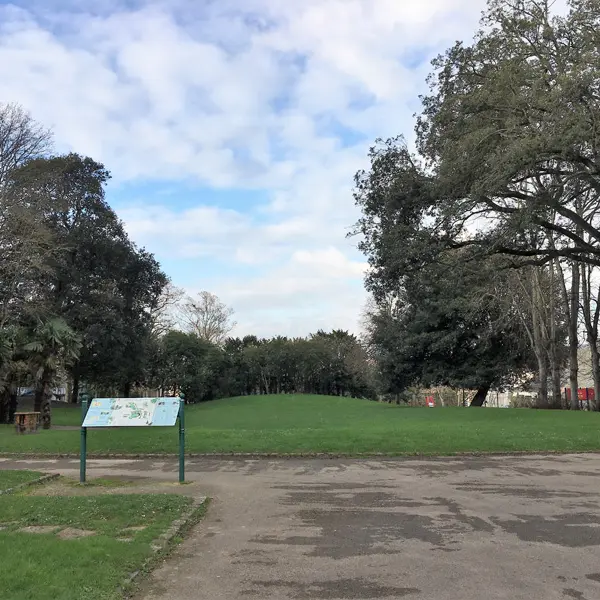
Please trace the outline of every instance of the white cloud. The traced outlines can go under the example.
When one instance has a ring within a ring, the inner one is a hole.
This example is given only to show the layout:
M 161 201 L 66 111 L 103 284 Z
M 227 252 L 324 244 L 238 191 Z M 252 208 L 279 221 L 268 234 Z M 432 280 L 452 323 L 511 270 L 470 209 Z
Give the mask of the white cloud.
M 213 286 L 219 296 L 235 307 L 238 324 L 235 333 L 241 335 L 258 332 L 263 336 L 283 334 L 290 336 L 306 335 L 310 331 L 336 328 L 357 330 L 357 311 L 364 303 L 365 295 L 361 282 L 366 266 L 362 261 L 350 260 L 334 247 L 310 252 L 297 250 L 285 265 L 274 268 L 264 275 L 253 278 L 222 279 Z
M 365 165 L 367 148 L 375 137 L 411 132 L 417 94 L 423 91 L 428 60 L 413 68 L 414 57 L 426 53 L 428 59 L 456 40 L 472 35 L 484 0 L 302 0 L 224 0 L 198 4 L 182 0 L 103 0 L 90 4 L 31 0 L 30 9 L 0 4 L 0 101 L 18 101 L 55 132 L 60 149 L 71 149 L 103 161 L 113 173 L 116 183 L 154 180 L 195 182 L 198 186 L 265 190 L 268 199 L 263 206 L 236 206 L 235 210 L 212 206 L 180 207 L 175 196 L 160 206 L 132 204 L 119 210 L 133 238 L 157 253 L 159 258 L 197 260 L 197 267 L 177 282 L 201 290 L 204 259 L 216 257 L 233 265 L 252 266 L 252 276 L 233 281 L 226 271 L 210 285 L 237 309 L 241 326 L 259 332 L 305 333 L 319 326 L 355 328 L 364 293 L 358 284 L 365 268 L 344 236 L 357 217 L 351 194 L 353 173 Z
M 354 261 L 347 258 L 341 251 L 334 247 L 330 247 L 326 249 L 310 251 L 303 250 L 294 252 L 291 258 L 292 264 L 311 267 L 316 272 L 327 278 L 334 279 L 359 278 L 364 276 L 367 268 L 367 263 Z

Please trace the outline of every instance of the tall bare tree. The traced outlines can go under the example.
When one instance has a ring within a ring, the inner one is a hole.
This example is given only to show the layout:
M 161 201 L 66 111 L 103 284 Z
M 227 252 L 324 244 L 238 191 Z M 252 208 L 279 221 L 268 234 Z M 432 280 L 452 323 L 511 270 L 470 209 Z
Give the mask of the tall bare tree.
M 32 159 L 47 155 L 52 148 L 52 132 L 38 123 L 18 104 L 11 103 L 9 104 L 0 104 L 0 188 L 4 184 L 11 171 Z
M 151 312 L 152 331 L 155 337 L 161 337 L 169 331 L 175 329 L 176 321 L 176 313 L 180 303 L 183 299 L 185 295 L 184 290 L 175 286 L 171 283 L 168 283 L 163 290 Z
M 50 255 L 58 250 L 55 240 L 43 221 L 39 207 L 33 207 L 27 202 L 23 202 L 14 186 L 9 180 L 16 169 L 29 161 L 47 154 L 52 149 L 52 134 L 31 118 L 29 114 L 16 104 L 0 104 L 0 327 L 5 327 L 14 315 L 18 313 L 26 301 L 30 309 L 35 305 L 35 289 L 40 283 L 40 275 L 47 271 Z
M 206 291 L 201 291 L 196 298 L 188 296 L 180 308 L 181 321 L 186 331 L 212 343 L 219 344 L 223 343 L 236 324 L 232 319 L 234 313 L 233 309 L 224 304 L 216 295 Z

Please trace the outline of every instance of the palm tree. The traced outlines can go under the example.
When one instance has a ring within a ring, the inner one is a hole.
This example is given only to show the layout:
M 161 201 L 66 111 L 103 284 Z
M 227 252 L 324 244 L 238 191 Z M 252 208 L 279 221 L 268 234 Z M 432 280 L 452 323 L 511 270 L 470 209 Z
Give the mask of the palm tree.
M 51 426 L 50 402 L 52 385 L 60 366 L 68 366 L 78 359 L 81 343 L 79 336 L 61 318 L 53 318 L 45 321 L 40 321 L 33 331 L 33 340 L 24 346 L 35 385 L 34 400 L 34 410 L 42 413 L 42 427 L 48 430 Z

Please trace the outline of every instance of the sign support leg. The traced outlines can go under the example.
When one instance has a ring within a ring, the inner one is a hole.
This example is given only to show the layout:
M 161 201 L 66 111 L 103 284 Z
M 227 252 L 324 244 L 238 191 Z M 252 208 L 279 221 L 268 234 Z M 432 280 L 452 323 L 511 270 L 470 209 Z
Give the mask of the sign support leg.
M 80 457 L 80 483 L 86 483 L 86 470 L 87 448 L 87 428 L 82 426 L 85 419 L 87 411 L 88 403 L 87 399 L 82 399 L 81 403 L 82 409 L 82 421 L 81 434 Z
M 184 412 L 185 400 L 180 398 L 179 417 L 179 483 L 185 483 L 185 425 Z

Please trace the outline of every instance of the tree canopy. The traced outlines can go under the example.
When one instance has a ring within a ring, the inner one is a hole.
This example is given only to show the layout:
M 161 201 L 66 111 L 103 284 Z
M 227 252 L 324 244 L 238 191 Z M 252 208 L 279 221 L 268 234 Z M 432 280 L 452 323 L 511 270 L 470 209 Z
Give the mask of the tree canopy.
M 371 267 L 365 282 L 381 309 L 391 295 L 400 311 L 392 317 L 384 310 L 389 329 L 374 327 L 381 356 L 400 383 L 411 377 L 421 382 L 444 381 L 451 385 L 482 385 L 485 378 L 498 386 L 510 372 L 515 376 L 537 355 L 541 405 L 545 407 L 547 365 L 551 363 L 554 396 L 560 398 L 560 376 L 567 333 L 571 368 L 570 383 L 573 398 L 577 391 L 577 357 L 581 275 L 580 262 L 591 268 L 600 265 L 599 193 L 600 179 L 597 123 L 600 119 L 598 42 L 600 11 L 599 0 L 570 0 L 567 15 L 553 14 L 551 3 L 543 0 L 490 0 L 473 44 L 459 42 L 435 60 L 416 125 L 416 145 L 412 152 L 402 135 L 375 143 L 370 152 L 370 168 L 355 175 L 355 199 L 362 213 L 353 233 L 360 235 L 359 248 L 367 255 Z M 525 312 L 503 298 L 512 278 L 501 271 L 520 270 L 538 282 L 532 287 L 534 301 Z M 490 356 L 483 351 L 489 339 L 503 364 L 494 375 L 484 376 Z M 499 310 L 510 310 L 528 319 L 498 319 Z M 597 338 L 587 302 L 588 340 Z M 429 348 L 441 349 L 434 361 L 421 348 L 425 339 Z M 470 298 L 494 298 L 494 302 L 478 302 L 475 311 Z M 542 279 L 563 283 L 540 286 Z M 594 365 L 598 382 L 600 386 L 600 364 Z M 411 368 L 399 367 L 408 356 Z M 529 352 L 524 351 L 522 340 L 529 340 Z M 434 365 L 434 377 L 423 362 Z M 551 310 L 551 316 L 540 318 L 542 311 Z M 456 365 L 448 371 L 443 364 Z M 460 362 L 454 356 L 461 349 Z

